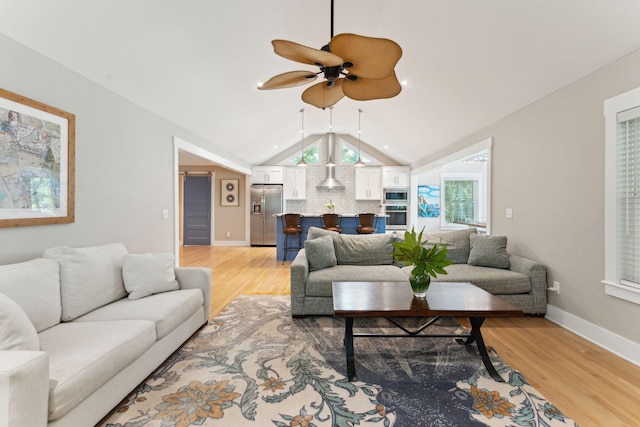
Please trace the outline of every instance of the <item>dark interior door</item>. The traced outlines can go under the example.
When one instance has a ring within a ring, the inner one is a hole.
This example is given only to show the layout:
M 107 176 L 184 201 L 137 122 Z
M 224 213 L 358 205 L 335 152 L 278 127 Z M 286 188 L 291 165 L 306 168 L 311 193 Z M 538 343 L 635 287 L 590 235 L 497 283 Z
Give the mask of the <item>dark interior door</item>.
M 184 206 L 183 245 L 211 245 L 211 187 L 210 176 L 186 176 L 184 184 Z

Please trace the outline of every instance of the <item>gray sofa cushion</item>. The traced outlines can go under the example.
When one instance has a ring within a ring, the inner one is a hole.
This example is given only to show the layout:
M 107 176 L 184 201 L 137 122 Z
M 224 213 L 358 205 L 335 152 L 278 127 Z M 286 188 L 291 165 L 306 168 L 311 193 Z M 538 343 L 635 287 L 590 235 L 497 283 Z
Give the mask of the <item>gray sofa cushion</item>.
M 394 262 L 391 254 L 393 250 L 392 244 L 394 237 L 389 234 L 347 235 L 314 227 L 310 227 L 308 233 L 308 239 L 313 239 L 323 236 L 331 236 L 333 240 L 336 257 L 338 265 L 390 265 Z
M 463 264 L 453 264 L 444 269 L 449 273 L 446 275 L 440 275 L 432 281 L 447 282 L 470 282 L 486 291 L 495 295 L 527 293 L 531 291 L 530 277 L 524 274 L 505 269 L 499 269 L 490 267 L 474 266 Z M 410 267 L 404 267 L 403 270 L 412 268 Z
M 477 234 L 477 230 L 474 228 L 468 228 L 459 230 L 437 233 L 430 233 L 423 235 L 423 239 L 426 239 L 428 243 L 433 244 L 440 242 L 447 245 L 447 259 L 452 261 L 456 264 L 467 264 L 470 251 L 470 240 L 469 236 L 472 234 Z
M 470 252 L 467 264 L 472 265 L 499 268 L 505 269 L 510 267 L 509 256 L 506 250 L 507 240 L 507 236 L 483 236 L 475 234 L 470 234 Z
M 367 266 L 351 265 L 336 265 L 336 266 L 318 271 L 310 272 L 306 282 L 305 296 L 317 296 L 332 297 L 332 281 L 356 281 L 360 282 L 365 281 L 408 281 L 408 275 L 399 268 L 392 265 L 371 265 Z
M 333 240 L 331 236 L 328 235 L 305 241 L 304 247 L 309 264 L 310 271 L 315 271 L 334 266 L 337 264 Z

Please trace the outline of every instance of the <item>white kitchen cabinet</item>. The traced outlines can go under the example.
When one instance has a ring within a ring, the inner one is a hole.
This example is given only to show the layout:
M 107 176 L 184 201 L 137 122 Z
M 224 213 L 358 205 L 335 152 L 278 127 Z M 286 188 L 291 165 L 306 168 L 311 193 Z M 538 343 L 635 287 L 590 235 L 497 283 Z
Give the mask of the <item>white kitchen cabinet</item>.
M 284 167 L 280 166 L 256 166 L 252 168 L 252 183 L 257 184 L 284 184 Z
M 381 168 L 377 167 L 364 167 L 356 169 L 356 177 L 355 182 L 356 184 L 355 199 L 360 200 L 381 200 L 382 196 L 381 175 Z
M 382 179 L 384 188 L 403 187 L 410 187 L 410 168 L 402 166 L 382 166 Z
M 285 199 L 292 200 L 306 200 L 306 187 L 307 169 L 302 167 L 285 167 L 284 192 Z

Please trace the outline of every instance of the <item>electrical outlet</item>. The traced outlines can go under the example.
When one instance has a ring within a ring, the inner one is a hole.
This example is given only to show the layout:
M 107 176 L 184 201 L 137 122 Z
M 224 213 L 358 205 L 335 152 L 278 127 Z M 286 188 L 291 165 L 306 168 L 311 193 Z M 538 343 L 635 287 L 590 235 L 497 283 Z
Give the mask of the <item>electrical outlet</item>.
M 231 237 L 231 231 L 227 231 L 226 233 L 226 237 L 229 238 Z
M 507 208 L 506 210 L 505 217 L 509 219 L 513 218 L 513 209 L 511 208 Z
M 552 292 L 559 295 L 560 293 L 560 283 L 557 281 L 553 281 L 552 287 L 547 289 Z

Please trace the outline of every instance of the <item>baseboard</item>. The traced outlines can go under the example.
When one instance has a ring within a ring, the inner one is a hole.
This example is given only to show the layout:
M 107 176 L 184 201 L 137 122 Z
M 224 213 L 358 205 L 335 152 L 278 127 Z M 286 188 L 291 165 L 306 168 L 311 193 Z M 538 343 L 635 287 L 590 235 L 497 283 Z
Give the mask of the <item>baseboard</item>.
M 546 318 L 555 323 L 618 356 L 640 367 L 640 344 L 634 342 L 628 339 L 562 310 L 548 304 Z

